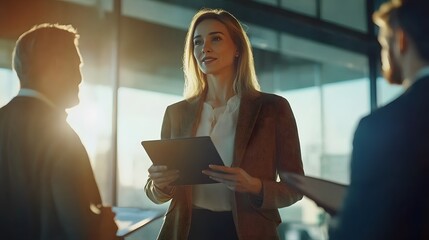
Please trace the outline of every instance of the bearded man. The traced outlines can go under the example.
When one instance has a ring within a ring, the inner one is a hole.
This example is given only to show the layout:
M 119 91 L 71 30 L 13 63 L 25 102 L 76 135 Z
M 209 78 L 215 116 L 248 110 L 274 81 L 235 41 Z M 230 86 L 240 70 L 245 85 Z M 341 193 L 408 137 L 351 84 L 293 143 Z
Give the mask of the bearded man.
M 389 83 L 400 84 L 405 88 L 405 92 L 395 100 L 385 106 L 378 109 L 361 120 L 355 133 L 351 163 L 351 181 L 345 201 L 338 220 L 338 225 L 330 235 L 330 240 L 358 240 L 409 239 L 418 240 L 429 239 L 429 189 L 426 185 L 429 181 L 429 23 L 429 0 L 392 1 L 383 4 L 373 16 L 375 23 L 380 27 L 378 38 L 382 49 L 381 54 L 383 75 Z

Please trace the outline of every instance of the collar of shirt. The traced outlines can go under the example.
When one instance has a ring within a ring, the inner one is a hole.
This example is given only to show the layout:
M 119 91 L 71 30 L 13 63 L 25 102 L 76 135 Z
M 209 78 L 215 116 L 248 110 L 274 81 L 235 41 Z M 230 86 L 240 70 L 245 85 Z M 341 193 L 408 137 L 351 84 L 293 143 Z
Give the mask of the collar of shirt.
M 429 76 L 429 66 L 426 66 L 422 68 L 417 72 L 416 76 L 415 74 L 415 79 L 416 81 L 426 76 Z
M 33 89 L 23 88 L 22 87 L 19 91 L 17 96 L 33 97 L 38 99 L 44 102 L 50 106 L 54 108 L 57 108 L 55 104 L 44 95 L 41 93 Z
M 235 111 L 240 104 L 240 100 L 241 100 L 239 96 L 238 95 L 234 95 L 234 96 L 230 98 L 227 102 L 226 112 L 227 110 L 227 112 L 231 112 Z

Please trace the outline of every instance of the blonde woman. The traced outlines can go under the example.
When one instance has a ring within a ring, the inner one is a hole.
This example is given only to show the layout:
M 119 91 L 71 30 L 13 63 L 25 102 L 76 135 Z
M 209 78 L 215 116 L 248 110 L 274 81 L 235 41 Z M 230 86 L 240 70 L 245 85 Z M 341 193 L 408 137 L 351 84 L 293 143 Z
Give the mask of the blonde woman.
M 168 240 L 175 239 L 278 239 L 277 227 L 281 220 L 277 208 L 289 206 L 301 199 L 302 195 L 295 192 L 282 180 L 278 181 L 278 172 L 287 171 L 303 174 L 299 142 L 295 120 L 288 102 L 283 98 L 275 95 L 260 92 L 255 72 L 251 47 L 247 36 L 238 20 L 226 11 L 218 9 L 204 9 L 196 13 L 190 25 L 186 39 L 183 60 L 183 65 L 185 76 L 185 99 L 168 107 L 165 113 L 161 134 L 162 138 L 175 138 L 195 136 L 210 136 L 226 166 L 211 166 L 204 173 L 219 183 L 187 186 L 172 186 L 171 183 L 177 179 L 180 173 L 173 169 L 167 169 L 166 166 L 154 165 L 149 168 L 149 178 L 145 187 L 148 196 L 154 203 L 162 203 L 172 200 L 158 239 Z

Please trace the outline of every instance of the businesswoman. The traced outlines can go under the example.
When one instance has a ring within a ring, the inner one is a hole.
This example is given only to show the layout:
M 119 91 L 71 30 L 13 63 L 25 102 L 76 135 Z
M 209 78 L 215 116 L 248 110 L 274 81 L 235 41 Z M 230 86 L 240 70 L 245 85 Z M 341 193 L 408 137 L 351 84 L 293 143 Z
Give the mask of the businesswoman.
M 249 40 L 239 21 L 228 12 L 218 9 L 202 9 L 193 18 L 187 34 L 183 59 L 185 78 L 184 100 L 169 106 L 166 110 L 163 121 L 161 137 L 165 139 L 195 136 L 210 136 L 226 166 L 212 166 L 203 172 L 219 183 L 187 186 L 171 186 L 172 182 L 177 179 L 180 173 L 165 166 L 151 166 L 145 190 L 149 198 L 156 203 L 171 202 L 158 238 L 167 240 L 178 239 L 242 239 L 247 240 L 278 239 L 277 227 L 281 220 L 277 208 L 289 206 L 303 197 L 295 192 L 278 176 L 278 172 L 287 171 L 303 174 L 298 134 L 294 117 L 288 102 L 284 98 L 271 94 L 260 92 L 255 72 L 252 52 Z

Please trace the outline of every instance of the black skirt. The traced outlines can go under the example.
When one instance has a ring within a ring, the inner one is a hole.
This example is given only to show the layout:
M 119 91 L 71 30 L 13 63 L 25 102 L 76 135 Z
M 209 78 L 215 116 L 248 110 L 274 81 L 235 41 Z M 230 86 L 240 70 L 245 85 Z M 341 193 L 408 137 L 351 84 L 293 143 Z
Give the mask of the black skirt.
M 191 224 L 188 240 L 238 240 L 236 230 L 231 211 L 224 211 L 218 212 L 212 211 L 205 209 L 194 208 L 192 211 L 192 215 Z

